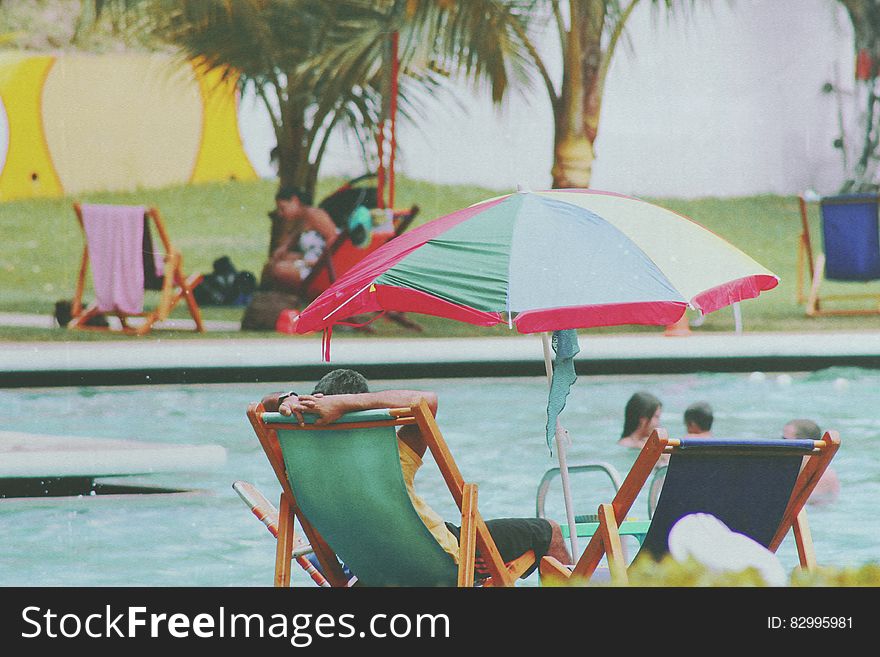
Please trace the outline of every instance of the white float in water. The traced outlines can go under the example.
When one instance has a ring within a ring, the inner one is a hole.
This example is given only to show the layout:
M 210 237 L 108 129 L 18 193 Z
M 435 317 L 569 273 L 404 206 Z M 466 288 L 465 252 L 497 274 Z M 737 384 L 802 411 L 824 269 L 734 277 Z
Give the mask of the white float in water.
M 778 385 L 785 386 L 791 385 L 792 381 L 792 377 L 787 374 L 781 374 L 776 377 L 776 382 Z
M 756 371 L 749 374 L 749 381 L 754 382 L 762 382 L 766 380 L 766 376 L 764 372 Z
M 833 388 L 840 391 L 848 389 L 849 385 L 849 381 L 845 378 L 839 377 L 834 380 L 833 384 Z

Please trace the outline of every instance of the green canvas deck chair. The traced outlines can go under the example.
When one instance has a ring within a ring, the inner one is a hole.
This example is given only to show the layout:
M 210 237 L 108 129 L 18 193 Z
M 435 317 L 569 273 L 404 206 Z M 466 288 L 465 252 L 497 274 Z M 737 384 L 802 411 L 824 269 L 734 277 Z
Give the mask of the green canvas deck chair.
M 622 554 L 618 528 L 648 480 L 661 454 L 670 454 L 664 483 L 646 536 L 636 559 L 645 554 L 657 561 L 668 553 L 668 535 L 674 524 L 685 515 L 707 512 L 719 519 L 733 531 L 744 534 L 775 553 L 789 531 L 793 531 L 801 568 L 814 569 L 816 561 L 804 505 L 839 447 L 840 441 L 836 431 L 826 432 L 822 440 L 784 440 L 669 439 L 665 431 L 659 428 L 652 433 L 611 503 L 599 505 L 599 527 L 572 572 L 549 556 L 541 560 L 541 578 L 549 583 L 585 584 L 592 577 L 605 554 L 612 583 L 627 583 L 627 566 Z
M 477 486 L 464 480 L 425 401 L 408 408 L 373 410 L 347 414 L 331 425 L 315 425 L 307 414 L 305 427 L 278 413 L 266 412 L 260 403 L 250 404 L 247 415 L 281 485 L 274 585 L 285 587 L 290 585 L 291 559 L 294 542 L 294 520 L 298 521 L 321 565 L 323 573 L 332 586 L 347 586 L 349 579 L 341 572 L 340 559 L 363 586 L 473 586 L 476 550 L 480 551 L 491 577 L 483 585 L 510 586 L 535 560 L 531 551 L 510 564 L 504 563 L 477 508 Z M 416 423 L 462 515 L 459 565 L 440 547 L 413 507 L 404 484 L 397 445 L 396 428 Z
M 810 237 L 808 202 L 805 196 L 798 197 L 802 227 L 798 248 L 797 273 L 797 302 L 806 305 L 806 315 L 812 317 L 827 315 L 865 315 L 880 314 L 880 294 L 863 291 L 867 283 L 880 280 L 880 222 L 878 218 L 880 194 L 848 194 L 818 198 L 822 240 L 822 250 L 815 249 Z M 845 294 L 819 294 L 824 281 L 861 284 L 862 290 L 851 287 L 852 292 Z M 843 304 L 829 309 L 828 302 L 838 303 L 857 300 L 871 302 L 869 307 L 848 307 Z M 805 273 L 809 287 L 805 292 Z

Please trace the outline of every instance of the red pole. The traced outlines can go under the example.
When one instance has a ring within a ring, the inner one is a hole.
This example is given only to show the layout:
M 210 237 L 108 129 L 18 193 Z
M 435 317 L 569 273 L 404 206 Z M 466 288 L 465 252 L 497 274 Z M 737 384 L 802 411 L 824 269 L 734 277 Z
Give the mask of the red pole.
M 390 100 L 391 139 L 389 165 L 389 200 L 388 207 L 394 208 L 395 198 L 395 166 L 396 144 L 396 117 L 398 94 L 398 76 L 399 72 L 398 49 L 398 43 L 399 37 L 398 32 L 394 32 L 391 37 L 391 55 L 392 63 Z
M 386 207 L 384 201 L 384 190 L 385 172 L 383 155 L 384 129 L 384 116 L 376 134 L 377 144 L 378 163 L 377 176 L 377 207 L 383 209 Z

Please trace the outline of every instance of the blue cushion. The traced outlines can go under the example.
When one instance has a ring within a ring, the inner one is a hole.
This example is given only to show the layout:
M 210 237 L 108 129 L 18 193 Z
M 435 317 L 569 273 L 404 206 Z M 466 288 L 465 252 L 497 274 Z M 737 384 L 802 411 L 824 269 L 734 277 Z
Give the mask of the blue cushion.
M 873 194 L 856 194 L 822 198 L 821 202 L 824 248 L 826 258 L 825 275 L 829 280 L 864 281 L 880 279 L 880 234 L 878 234 L 878 196 Z

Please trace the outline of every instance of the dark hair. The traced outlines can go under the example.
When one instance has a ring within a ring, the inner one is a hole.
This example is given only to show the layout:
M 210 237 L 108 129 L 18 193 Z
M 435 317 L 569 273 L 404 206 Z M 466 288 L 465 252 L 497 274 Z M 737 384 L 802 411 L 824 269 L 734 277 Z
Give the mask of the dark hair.
M 649 393 L 640 391 L 632 395 L 626 404 L 623 431 L 620 437 L 624 438 L 632 434 L 638 426 L 641 418 L 650 418 L 662 405 L 659 399 Z
M 820 427 L 814 421 L 806 419 L 796 419 L 786 423 L 794 428 L 795 438 L 798 439 L 821 440 L 822 434 Z
M 296 196 L 304 205 L 311 206 L 312 204 L 312 196 L 304 190 L 298 187 L 290 185 L 281 185 L 275 195 L 275 200 L 288 200 Z
M 369 388 L 367 380 L 363 375 L 356 371 L 349 369 L 336 369 L 323 376 L 316 384 L 311 394 L 320 393 L 326 395 L 351 394 L 356 394 L 369 392 Z
M 714 418 L 711 406 L 706 402 L 695 402 L 688 407 L 684 413 L 684 421 L 686 426 L 692 424 L 696 425 L 701 431 L 710 431 Z

